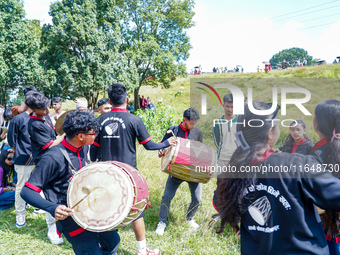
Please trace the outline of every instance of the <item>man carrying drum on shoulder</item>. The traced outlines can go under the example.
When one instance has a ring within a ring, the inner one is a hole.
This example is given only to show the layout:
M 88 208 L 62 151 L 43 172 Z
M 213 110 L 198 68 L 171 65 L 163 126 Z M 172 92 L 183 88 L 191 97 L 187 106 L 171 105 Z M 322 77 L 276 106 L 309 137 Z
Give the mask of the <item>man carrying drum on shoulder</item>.
M 176 140 L 171 138 L 161 143 L 156 143 L 152 141 L 146 129 L 142 119 L 136 115 L 130 114 L 126 107 L 128 103 L 127 91 L 124 85 L 117 83 L 111 85 L 108 90 L 108 94 L 113 108 L 110 113 L 106 113 L 98 117 L 98 121 L 100 126 L 99 133 L 90 149 L 91 159 L 92 162 L 97 160 L 98 152 L 100 152 L 102 162 L 113 160 L 125 163 L 137 168 L 136 155 L 136 139 L 148 150 L 158 150 L 176 144 Z M 149 254 L 156 255 L 160 254 L 159 249 L 150 250 L 146 247 L 145 226 L 143 216 L 144 212 L 132 223 L 136 238 L 139 255 Z
M 185 110 L 183 116 L 183 122 L 179 124 L 181 125 L 169 127 L 168 130 L 172 130 L 175 136 L 196 141 L 203 142 L 202 131 L 195 126 L 199 117 L 199 112 L 194 108 L 190 108 Z M 156 234 L 163 235 L 167 222 L 167 218 L 169 214 L 170 207 L 171 201 L 174 197 L 179 186 L 184 180 L 169 175 L 164 192 L 160 206 L 159 221 L 156 231 Z M 202 200 L 202 183 L 199 183 L 187 181 L 191 194 L 192 201 L 187 211 L 186 217 L 189 224 L 193 229 L 198 229 L 199 225 L 195 222 L 194 217 L 199 207 Z M 162 142 L 172 136 L 172 134 L 167 132 L 163 138 Z M 161 149 L 159 152 L 159 157 L 163 157 L 164 153 Z
M 52 214 L 58 222 L 57 223 L 58 232 L 64 234 L 67 239 L 72 245 L 75 254 L 114 254 L 117 252 L 120 241 L 121 240 L 116 230 L 97 233 L 88 231 L 78 226 L 70 216 L 74 210 L 67 207 L 67 192 L 70 180 L 73 176 L 74 171 L 77 171 L 86 165 L 87 157 L 87 145 L 91 145 L 96 137 L 98 128 L 98 123 L 93 114 L 76 110 L 67 115 L 63 125 L 63 129 L 66 134 L 66 138 L 58 145 L 53 147 L 44 153 L 36 166 L 36 168 L 22 190 L 21 195 L 25 201 L 34 206 L 42 209 Z M 46 200 L 39 195 L 40 190 L 44 192 Z

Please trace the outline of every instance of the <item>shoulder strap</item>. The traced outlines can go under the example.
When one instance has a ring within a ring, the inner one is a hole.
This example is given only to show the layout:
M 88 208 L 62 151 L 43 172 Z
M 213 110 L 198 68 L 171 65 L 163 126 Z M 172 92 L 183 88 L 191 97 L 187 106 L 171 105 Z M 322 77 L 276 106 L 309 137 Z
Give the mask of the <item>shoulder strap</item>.
M 176 137 L 177 137 L 179 126 L 178 124 L 176 127 L 175 125 L 174 134 Z
M 68 162 L 71 170 L 72 174 L 75 174 L 76 172 L 76 170 L 72 163 L 68 154 L 64 148 L 60 148 L 61 151 L 64 156 Z

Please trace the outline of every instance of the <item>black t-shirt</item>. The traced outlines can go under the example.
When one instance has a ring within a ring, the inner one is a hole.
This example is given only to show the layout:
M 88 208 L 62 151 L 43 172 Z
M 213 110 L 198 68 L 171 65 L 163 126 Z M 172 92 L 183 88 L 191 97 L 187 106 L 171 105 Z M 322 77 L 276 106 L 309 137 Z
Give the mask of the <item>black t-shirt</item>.
M 41 157 L 47 150 L 49 146 L 53 143 L 56 138 L 56 135 L 54 127 L 51 120 L 49 116 L 46 116 L 44 120 L 35 116 L 34 116 L 32 112 L 30 115 L 30 119 L 28 123 L 28 132 L 30 136 L 31 141 L 31 145 L 32 155 L 35 162 L 37 163 L 38 161 Z
M 31 142 L 28 131 L 28 123 L 30 119 L 29 115 L 25 111 L 12 119 L 9 126 L 9 130 L 7 136 L 8 142 L 11 148 L 15 149 L 15 153 L 12 163 L 18 165 L 32 165 L 33 163 L 31 149 Z
M 67 205 L 67 192 L 69 185 L 69 181 L 73 175 L 71 170 L 72 168 L 62 153 L 60 148 L 64 148 L 69 156 L 72 164 L 75 168 L 75 170 L 79 170 L 86 165 L 87 153 L 86 147 L 76 148 L 70 144 L 64 139 L 61 144 L 53 147 L 44 153 L 35 168 L 29 179 L 24 185 L 29 188 L 38 192 L 43 191 L 47 201 L 49 201 L 56 204 L 55 209 L 59 204 Z
M 245 189 L 244 195 L 252 194 L 255 195 L 250 204 L 245 210 L 241 217 L 241 254 L 283 254 L 329 254 L 323 228 L 318 214 L 314 204 L 320 207 L 338 211 L 340 208 L 340 180 L 335 178 L 328 172 L 311 171 L 312 167 L 316 168 L 320 163 L 313 157 L 309 155 L 283 153 L 273 153 L 269 157 L 259 164 L 263 166 L 288 166 L 288 169 L 295 166 L 297 171 L 285 172 L 281 170 L 274 174 L 266 173 L 261 176 L 257 179 L 256 186 L 250 186 Z M 301 165 L 303 171 L 306 166 L 310 170 L 299 172 Z
M 202 132 L 199 128 L 195 127 L 194 129 L 190 130 L 185 129 L 181 123 L 180 125 L 176 126 L 169 127 L 167 130 L 172 130 L 175 135 L 175 136 L 183 138 L 201 142 L 203 141 Z M 172 133 L 166 133 L 163 138 L 162 141 L 162 142 L 173 136 Z
M 97 118 L 100 126 L 99 133 L 91 147 L 90 154 L 91 152 L 91 160 L 94 161 L 96 160 L 98 148 L 100 148 L 100 152 L 101 160 L 104 161 L 116 160 L 130 165 L 137 168 L 136 159 L 136 140 L 137 138 L 140 144 L 144 144 L 151 140 L 149 135 L 141 118 L 128 112 L 127 109 L 114 108 L 110 112 L 103 114 Z

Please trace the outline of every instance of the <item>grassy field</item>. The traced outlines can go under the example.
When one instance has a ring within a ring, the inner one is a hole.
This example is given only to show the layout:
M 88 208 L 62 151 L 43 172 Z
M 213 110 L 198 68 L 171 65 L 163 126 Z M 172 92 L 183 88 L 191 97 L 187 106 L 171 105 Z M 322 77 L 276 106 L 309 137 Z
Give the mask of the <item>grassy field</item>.
M 214 179 L 203 185 L 203 202 L 196 216 L 196 220 L 200 227 L 198 231 L 192 232 L 186 224 L 185 214 L 190 202 L 190 193 L 188 187 L 185 183 L 181 186 L 172 202 L 169 219 L 169 223 L 163 236 L 156 236 L 155 231 L 158 221 L 159 206 L 168 175 L 160 171 L 160 160 L 155 152 L 146 151 L 141 145 L 137 148 L 138 168 L 147 180 L 149 186 L 151 207 L 145 213 L 147 243 L 149 248 L 160 248 L 164 254 L 239 254 L 240 250 L 239 238 L 229 228 L 219 235 L 215 234 L 215 226 L 209 226 L 210 218 L 215 212 L 211 203 L 213 192 L 217 183 Z M 284 71 L 273 71 L 268 74 L 262 73 L 238 74 L 202 74 L 199 79 L 225 79 L 239 85 L 244 92 L 248 87 L 253 87 L 255 92 L 255 99 L 259 100 L 270 101 L 270 90 L 272 85 L 285 84 L 284 79 L 289 78 L 289 86 L 305 87 L 312 92 L 312 98 L 305 107 L 313 113 L 316 105 L 324 99 L 340 99 L 340 65 L 326 65 L 324 66 L 294 68 Z M 0 254 L 40 254 L 44 255 L 55 254 L 73 254 L 71 246 L 68 242 L 58 246 L 50 244 L 47 238 L 47 230 L 44 214 L 34 218 L 32 213 L 33 209 L 27 209 L 27 226 L 18 230 L 15 226 L 15 212 L 13 208 L 0 212 Z M 172 108 L 177 119 L 180 120 L 184 110 L 190 106 L 190 82 L 196 82 L 189 79 L 198 77 L 190 76 L 186 78 L 178 78 L 169 89 L 142 87 L 140 91 L 140 95 L 149 96 L 155 105 L 160 99 L 167 106 Z M 121 242 L 118 254 L 136 254 L 137 247 L 132 227 L 128 226 L 120 230 Z M 203 131 L 205 143 L 211 145 L 211 127 L 203 116 L 198 125 Z M 307 133 L 314 141 L 318 139 L 312 127 L 312 117 L 306 117 Z M 215 115 L 220 117 L 221 109 L 217 108 L 209 109 L 209 115 Z M 281 128 L 280 145 L 288 132 L 288 128 Z M 288 108 L 289 118 L 299 118 L 299 114 Z M 64 104 L 63 108 L 70 109 L 74 106 L 72 101 Z M 182 86 L 182 92 L 180 96 L 175 96 Z M 309 78 L 302 81 L 290 78 Z M 320 78 L 334 78 L 331 80 L 324 80 Z M 213 85 L 217 80 L 210 80 Z M 323 81 L 321 87 L 319 81 Z M 196 102 L 191 102 L 193 106 Z

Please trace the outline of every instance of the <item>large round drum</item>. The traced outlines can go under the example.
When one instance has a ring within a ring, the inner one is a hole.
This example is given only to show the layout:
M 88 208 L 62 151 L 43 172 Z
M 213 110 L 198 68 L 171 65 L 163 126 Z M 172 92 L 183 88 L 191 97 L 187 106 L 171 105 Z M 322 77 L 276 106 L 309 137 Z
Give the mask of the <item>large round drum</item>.
M 67 202 L 69 209 L 86 196 L 83 186 L 90 190 L 89 195 L 75 207 L 72 217 L 78 225 L 87 230 L 95 232 L 100 232 L 112 230 L 127 225 L 137 218 L 143 211 L 148 203 L 148 199 L 149 195 L 147 183 L 143 176 L 134 168 L 127 164 L 115 161 L 94 163 L 84 167 L 75 174 L 70 182 L 67 194 Z
M 177 137 L 177 145 L 169 147 L 165 149 L 165 154 L 162 158 L 161 163 L 161 169 L 162 171 L 180 179 L 192 182 L 201 183 L 206 183 L 211 179 L 212 175 L 211 171 L 213 166 L 214 168 L 217 164 L 217 156 L 216 151 L 212 148 L 197 141 L 190 140 Z

